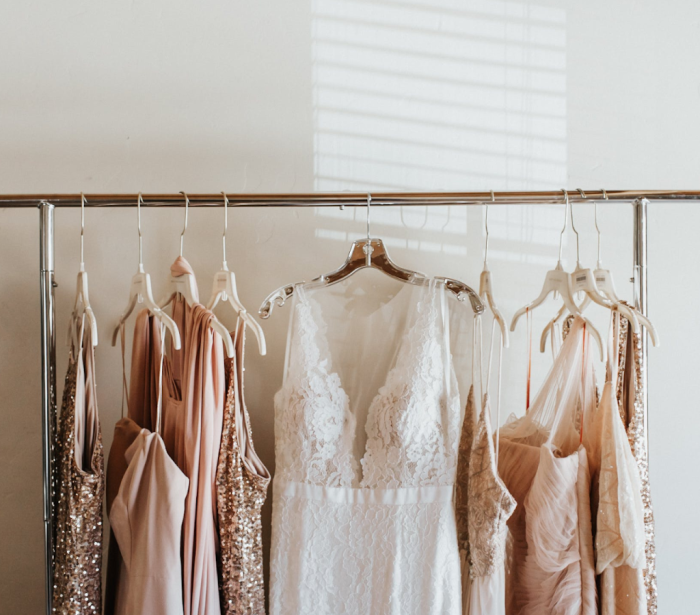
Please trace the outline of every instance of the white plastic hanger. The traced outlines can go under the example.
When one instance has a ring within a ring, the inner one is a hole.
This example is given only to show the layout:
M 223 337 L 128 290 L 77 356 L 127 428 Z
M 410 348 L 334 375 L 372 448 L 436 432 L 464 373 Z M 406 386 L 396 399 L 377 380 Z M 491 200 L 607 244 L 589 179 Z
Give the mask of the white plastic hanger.
M 141 224 L 141 205 L 144 200 L 139 192 L 137 204 L 138 233 L 139 237 L 139 261 L 137 273 L 132 277 L 129 295 L 129 301 L 114 330 L 111 346 L 115 346 L 119 335 L 120 328 L 130 315 L 138 303 L 143 303 L 148 310 L 165 325 L 172 337 L 172 342 L 175 349 L 180 349 L 181 343 L 179 331 L 175 322 L 158 305 L 153 298 L 150 277 L 145 271 L 143 265 L 143 258 Z
M 548 271 L 545 280 L 541 293 L 534 301 L 517 311 L 513 318 L 510 331 L 514 331 L 518 320 L 522 315 L 542 305 L 549 295 L 558 293 L 569 312 L 575 315 L 583 317 L 579 308 L 574 299 L 570 274 L 564 271 L 561 260 L 563 247 L 563 236 L 568 224 L 570 208 L 569 196 L 567 190 L 563 190 L 565 201 L 565 220 L 560 236 L 559 256 L 555 269 Z M 605 351 L 601 336 L 597 330 L 589 321 L 585 319 L 589 331 L 599 348 L 601 360 L 605 359 Z
M 168 290 L 164 299 L 159 302 L 161 309 L 167 306 L 177 294 L 181 294 L 190 307 L 199 303 L 199 295 L 195 276 L 189 273 L 176 276 L 171 273 L 168 284 Z M 211 329 L 217 332 L 221 337 L 228 357 L 232 358 L 235 353 L 234 345 L 229 332 L 223 324 L 214 316 L 210 322 Z M 180 257 L 183 257 L 184 247 L 184 237 L 188 227 L 188 219 L 189 199 L 186 193 L 181 192 L 185 199 L 185 218 L 184 227 L 180 237 Z
M 501 340 L 503 348 L 508 348 L 509 344 L 508 328 L 502 315 L 497 307 L 493 296 L 490 271 L 488 267 L 488 258 L 489 236 L 488 219 L 489 205 L 485 205 L 485 249 L 483 270 L 480 277 L 479 295 L 486 300 L 487 304 L 491 310 L 496 321 L 501 331 Z M 495 202 L 494 192 L 491 191 L 492 202 Z
M 238 315 L 252 331 L 257 340 L 260 354 L 264 356 L 266 352 L 266 343 L 264 334 L 261 326 L 247 311 L 238 297 L 235 275 L 227 266 L 226 251 L 226 239 L 228 220 L 228 207 L 229 201 L 226 194 L 222 192 L 224 200 L 224 228 L 222 241 L 223 253 L 222 269 L 215 275 L 213 284 L 212 293 L 207 306 L 212 312 L 220 300 L 229 303 Z
M 92 344 L 94 348 L 98 343 L 98 333 L 96 319 L 89 300 L 88 285 L 88 276 L 84 266 L 84 227 L 85 225 L 84 210 L 86 199 L 81 191 L 81 222 L 80 245 L 80 268 L 77 276 L 76 295 L 68 337 L 68 344 L 70 347 L 73 321 L 78 317 L 84 314 L 87 319 L 91 332 Z
M 596 269 L 594 270 L 595 280 L 598 287 L 602 293 L 615 303 L 625 305 L 618 297 L 616 293 L 611 271 L 602 268 L 601 249 L 601 232 L 598 226 L 597 215 L 597 202 L 594 202 L 594 208 L 595 224 L 598 235 L 598 249 Z M 647 330 L 650 336 L 652 343 L 656 348 L 660 343 L 656 329 L 648 318 L 633 306 L 627 306 L 632 310 L 638 320 Z M 602 192 L 605 200 L 609 200 L 606 192 L 603 188 Z
M 189 306 L 199 303 L 199 295 L 195 277 L 191 274 L 187 273 L 179 276 L 170 275 L 165 297 L 158 303 L 161 309 L 170 303 L 175 295 L 179 293 L 183 296 Z M 180 237 L 180 257 L 183 257 L 184 237 L 188 227 L 188 219 L 189 199 L 186 193 L 180 192 L 184 197 L 185 201 L 185 216 L 184 227 Z
M 611 310 L 618 310 L 629 321 L 633 331 L 637 333 L 639 329 L 639 324 L 635 313 L 626 305 L 617 301 L 612 301 L 599 292 L 593 271 L 589 268 L 583 268 L 580 263 L 580 240 L 579 233 L 575 227 L 573 212 L 573 204 L 571 204 L 571 225 L 576 237 L 576 247 L 577 253 L 576 268 L 571 274 L 571 283 L 573 294 L 584 293 L 585 297 L 582 303 L 577 306 L 582 313 L 591 302 Z M 563 317 L 567 310 L 567 306 L 563 306 L 557 314 L 544 329 L 540 341 L 540 353 L 545 351 L 547 337 L 554 327 L 555 323 Z M 583 198 L 587 198 L 583 190 L 577 189 Z

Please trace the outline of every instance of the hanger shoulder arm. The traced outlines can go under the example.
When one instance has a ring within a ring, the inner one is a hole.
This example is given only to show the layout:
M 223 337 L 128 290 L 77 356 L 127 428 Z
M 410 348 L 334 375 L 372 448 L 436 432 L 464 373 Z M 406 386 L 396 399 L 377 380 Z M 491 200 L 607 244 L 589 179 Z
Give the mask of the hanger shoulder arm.
M 241 315 L 246 325 L 251 328 L 258 343 L 259 352 L 261 356 L 266 356 L 266 342 L 264 333 L 262 328 L 252 315 L 242 310 Z
M 174 320 L 162 310 L 156 306 L 155 310 L 149 307 L 149 309 L 164 325 L 170 332 L 173 340 L 173 347 L 178 351 L 181 347 L 181 340 L 179 330 Z
M 495 318 L 501 331 L 502 339 L 502 344 L 504 348 L 509 348 L 509 337 L 508 328 L 504 318 L 501 313 L 495 305 L 492 305 L 491 308 L 493 312 Z
M 480 297 L 473 288 L 458 280 L 441 276 L 436 278 L 438 280 L 444 283 L 446 289 L 450 291 L 459 301 L 465 301 L 469 299 L 472 309 L 475 314 L 482 314 L 484 311 L 484 306 Z
M 92 308 L 88 305 L 85 309 L 85 314 L 87 319 L 90 326 L 92 347 L 96 347 L 98 344 L 98 331 L 96 319 Z
M 231 358 L 235 355 L 235 350 L 231 336 L 229 332 L 226 328 L 213 314 L 210 323 L 210 328 L 215 332 L 219 334 L 222 340 L 227 357 Z
M 588 329 L 591 336 L 594 339 L 599 350 L 600 358 L 601 362 L 605 362 L 606 358 L 605 347 L 603 343 L 602 338 L 600 334 L 596 328 L 592 325 L 588 319 L 585 319 L 586 325 Z
M 515 331 L 517 323 L 521 316 L 543 304 L 550 293 L 559 292 L 567 308 L 571 309 L 571 305 L 574 305 L 571 293 L 569 274 L 559 269 L 555 269 L 547 272 L 543 286 L 539 296 L 529 304 L 519 309 L 515 314 L 511 322 L 510 330 Z M 574 308 L 571 313 L 578 313 L 578 309 Z
M 295 289 L 298 284 L 290 284 L 277 289 L 267 296 L 259 308 L 258 312 L 263 319 L 267 319 L 271 314 L 275 305 L 282 307 L 294 295 Z M 299 283 L 303 284 L 304 282 Z
M 639 312 L 637 313 L 639 322 L 646 328 L 650 336 L 652 343 L 654 347 L 658 347 L 660 344 L 658 334 L 654 326 L 649 319 L 645 316 Z
M 126 308 L 120 317 L 117 324 L 114 329 L 112 339 L 112 347 L 116 346 L 117 341 L 119 334 L 120 329 L 122 325 L 128 318 L 131 314 L 137 302 L 137 294 L 131 294 L 129 302 Z

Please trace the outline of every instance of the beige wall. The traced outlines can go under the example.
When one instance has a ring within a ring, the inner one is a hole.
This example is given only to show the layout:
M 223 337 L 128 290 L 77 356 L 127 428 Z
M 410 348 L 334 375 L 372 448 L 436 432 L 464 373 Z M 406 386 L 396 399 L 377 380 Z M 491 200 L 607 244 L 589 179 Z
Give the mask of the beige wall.
M 0 17 L 0 192 L 299 191 L 318 189 L 523 189 L 571 187 L 698 188 L 696 145 L 700 137 L 698 75 L 700 5 L 686 0 L 669 3 L 450 0 L 266 2 L 88 2 L 3 2 Z M 699 336 L 689 317 L 699 298 L 695 287 L 697 206 L 650 206 L 650 310 L 664 343 L 650 357 L 651 467 L 655 502 L 661 613 L 693 613 L 693 582 L 700 575 L 696 438 L 700 421 L 694 394 Z M 0 613 L 39 613 L 43 599 L 37 211 L 0 210 L 0 389 L 3 426 L 0 435 Z M 349 239 L 364 231 L 362 212 L 275 210 L 230 211 L 228 261 L 237 274 L 241 298 L 252 312 L 275 287 L 333 269 L 343 260 Z M 108 343 L 138 260 L 134 209 L 88 210 L 84 250 L 101 340 L 97 352 L 100 414 L 107 448 L 120 410 L 120 356 Z M 388 241 L 396 261 L 433 274 L 452 275 L 477 286 L 483 250 L 482 210 L 439 209 L 376 212 L 374 230 Z M 502 310 L 508 316 L 539 292 L 543 274 L 556 257 L 561 207 L 491 208 L 491 267 Z M 269 355 L 263 359 L 249 346 L 246 389 L 257 449 L 270 468 L 274 467 L 271 399 L 280 382 L 288 311 L 282 308 L 264 323 Z M 79 244 L 79 210 L 61 210 L 55 215 L 59 380 L 65 371 L 64 333 L 73 296 Z M 145 263 L 158 291 L 178 250 L 182 210 L 150 210 L 143 213 Z M 220 261 L 221 210 L 192 210 L 184 253 L 196 269 L 205 298 Z M 627 205 L 600 208 L 604 259 L 615 275 L 619 292 L 630 297 L 631 213 Z M 505 359 L 502 415 L 523 410 L 526 337 L 520 325 Z M 584 264 L 594 265 L 596 251 L 591 208 L 576 208 Z M 551 359 L 538 355 L 534 374 L 541 380 Z M 574 244 L 567 235 L 567 266 L 574 266 Z M 552 313 L 549 307 L 535 318 L 536 332 Z M 594 316 L 604 330 L 605 313 Z

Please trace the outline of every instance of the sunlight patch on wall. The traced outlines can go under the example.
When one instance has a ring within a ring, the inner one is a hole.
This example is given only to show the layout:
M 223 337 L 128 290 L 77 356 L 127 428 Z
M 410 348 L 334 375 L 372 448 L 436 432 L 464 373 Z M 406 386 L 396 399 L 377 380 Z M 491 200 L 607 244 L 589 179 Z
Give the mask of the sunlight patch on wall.
M 356 0 L 314 0 L 312 6 L 314 137 L 314 188 L 319 191 L 444 190 L 483 190 L 496 185 L 501 189 L 557 189 L 566 184 L 566 17 L 563 9 L 526 2 L 479 0 L 386 0 L 380 3 Z M 447 208 L 431 207 L 426 219 L 421 207 L 373 211 L 373 218 L 388 244 L 388 235 L 419 237 L 422 250 L 464 254 L 466 215 L 463 208 L 453 208 L 448 221 Z M 524 228 L 519 215 L 492 207 L 491 238 L 549 245 L 553 240 L 547 207 Z M 316 233 L 328 239 L 348 230 L 348 213 L 319 208 L 316 213 L 330 224 Z M 359 237 L 364 214 L 355 212 L 353 228 Z M 531 237 L 513 237 L 529 228 Z M 414 230 L 395 232 L 404 227 Z

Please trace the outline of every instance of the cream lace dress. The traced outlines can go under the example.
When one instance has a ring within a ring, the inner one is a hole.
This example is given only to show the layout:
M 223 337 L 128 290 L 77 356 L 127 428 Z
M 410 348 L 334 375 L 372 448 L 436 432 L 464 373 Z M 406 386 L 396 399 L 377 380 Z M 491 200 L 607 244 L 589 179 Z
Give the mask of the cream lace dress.
M 276 472 L 273 488 L 270 608 L 271 615 L 371 615 L 461 615 L 460 565 L 453 498 L 461 416 L 459 393 L 451 359 L 445 289 L 438 281 L 427 286 L 405 285 L 375 310 L 363 312 L 367 291 L 354 286 L 307 291 L 297 286 L 292 315 L 284 382 L 275 399 Z

